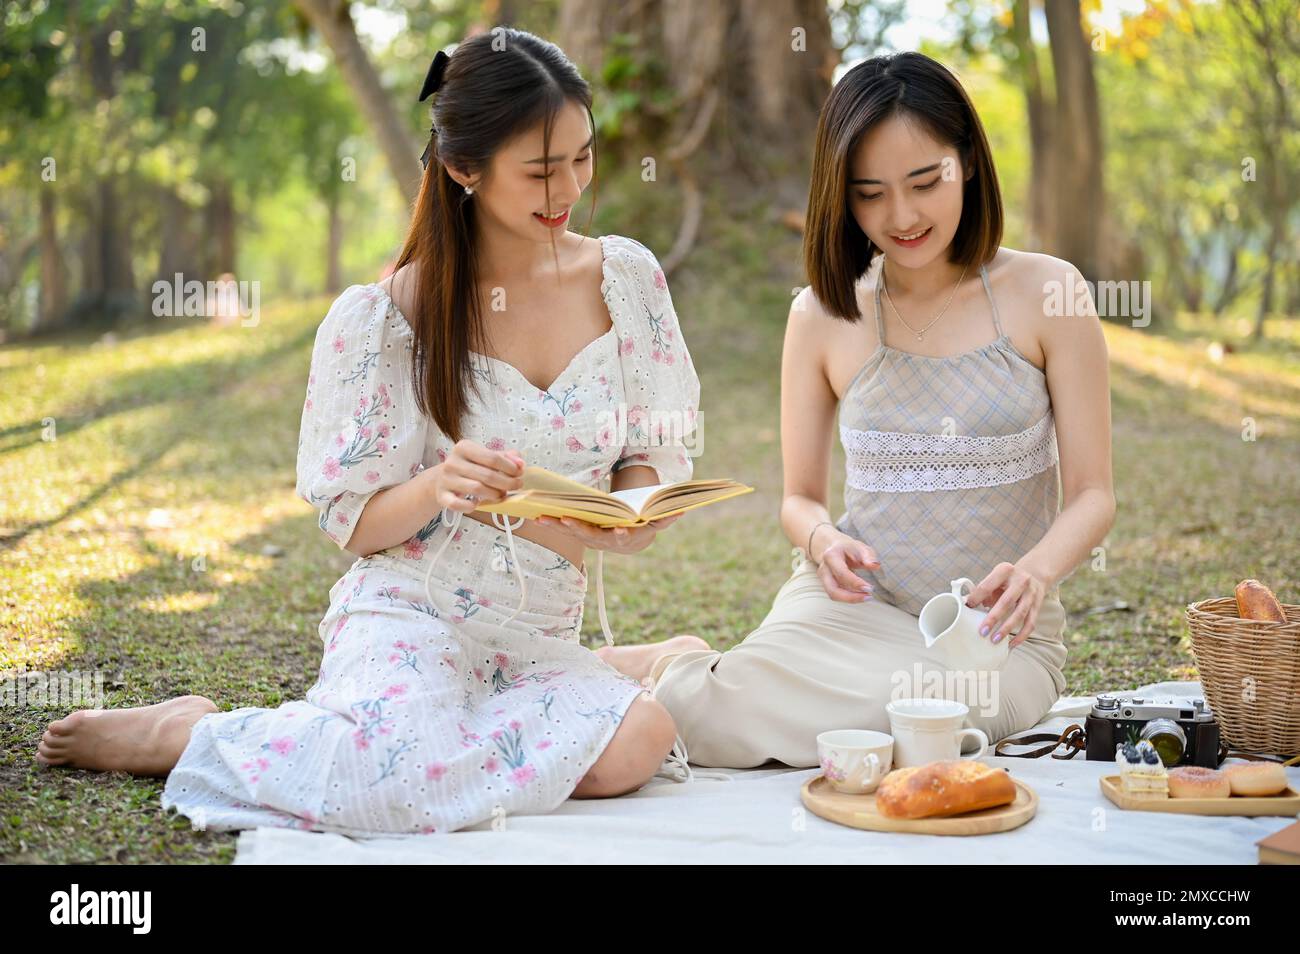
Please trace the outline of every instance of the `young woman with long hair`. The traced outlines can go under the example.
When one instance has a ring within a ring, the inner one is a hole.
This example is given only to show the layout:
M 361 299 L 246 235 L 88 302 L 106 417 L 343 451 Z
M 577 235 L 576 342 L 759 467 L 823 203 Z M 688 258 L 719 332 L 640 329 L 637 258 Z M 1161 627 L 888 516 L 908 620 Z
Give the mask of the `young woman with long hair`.
M 675 517 L 638 529 L 605 530 L 577 521 L 513 521 L 475 509 L 520 487 L 524 463 L 540 465 L 587 484 L 622 489 L 690 478 L 684 435 L 647 434 L 648 412 L 694 422 L 700 389 L 658 261 L 641 243 L 618 235 L 592 240 L 567 229 L 569 215 L 594 176 L 594 127 L 589 86 L 559 48 L 526 32 L 498 27 L 435 57 L 420 98 L 435 97 L 425 171 L 397 271 L 384 283 L 352 285 L 335 299 L 316 334 L 298 442 L 297 493 L 320 510 L 319 525 L 333 542 L 359 557 L 330 590 L 319 677 L 302 701 L 224 711 L 200 695 L 136 709 L 79 711 L 48 726 L 37 753 L 44 763 L 167 776 L 162 803 L 215 830 L 271 825 L 348 833 L 453 831 L 509 814 L 549 812 L 568 798 L 611 796 L 633 791 L 657 774 L 690 778 L 672 719 L 636 680 L 620 674 L 579 642 L 587 579 L 584 549 L 601 552 L 639 552 Z

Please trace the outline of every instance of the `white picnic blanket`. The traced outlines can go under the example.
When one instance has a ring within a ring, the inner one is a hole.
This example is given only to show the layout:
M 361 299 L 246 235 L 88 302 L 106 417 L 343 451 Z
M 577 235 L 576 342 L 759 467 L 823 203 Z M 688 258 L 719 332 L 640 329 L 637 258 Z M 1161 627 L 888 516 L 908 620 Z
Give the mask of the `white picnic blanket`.
M 1293 817 L 1196 816 L 1119 810 L 1100 793 L 1098 778 L 1115 772 L 1113 764 L 1086 761 L 1081 753 L 1071 760 L 986 757 L 982 761 L 1007 769 L 1037 792 L 1040 806 L 1033 820 L 1013 831 L 974 837 L 939 836 L 861 831 L 827 821 L 804 809 L 799 788 L 820 770 L 776 767 L 729 771 L 732 781 L 698 779 L 687 784 L 656 778 L 636 792 L 616 799 L 569 800 L 549 815 L 510 816 L 501 830 L 492 830 L 490 822 L 449 834 L 355 839 L 340 835 L 266 827 L 240 832 L 235 864 L 668 863 L 1257 863 L 1257 841 L 1293 822 Z M 1036 730 L 1058 732 L 1087 715 L 1093 696 L 1061 698 Z M 1198 683 L 1168 682 L 1139 687 L 1144 694 L 1200 694 Z M 1294 787 L 1300 787 L 1300 767 L 1287 770 Z

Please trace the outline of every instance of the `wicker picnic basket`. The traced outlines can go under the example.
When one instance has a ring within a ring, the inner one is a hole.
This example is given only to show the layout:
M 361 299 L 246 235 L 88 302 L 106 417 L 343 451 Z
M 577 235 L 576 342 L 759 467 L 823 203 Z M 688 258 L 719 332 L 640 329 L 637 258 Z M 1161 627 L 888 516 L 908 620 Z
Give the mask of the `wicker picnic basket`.
M 1287 622 L 1259 621 L 1239 618 L 1235 597 L 1207 599 L 1187 605 L 1186 612 L 1194 656 L 1205 695 L 1219 723 L 1223 741 L 1231 748 L 1288 757 L 1300 752 L 1300 606 L 1281 603 Z

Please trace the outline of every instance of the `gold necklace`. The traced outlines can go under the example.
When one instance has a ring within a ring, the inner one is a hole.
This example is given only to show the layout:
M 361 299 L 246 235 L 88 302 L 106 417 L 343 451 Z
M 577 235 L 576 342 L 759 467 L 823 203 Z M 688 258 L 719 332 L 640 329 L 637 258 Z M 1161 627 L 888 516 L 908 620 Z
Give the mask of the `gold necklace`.
M 968 270 L 969 264 L 965 267 L 956 284 L 950 293 L 944 306 L 931 322 L 918 332 L 908 324 L 890 298 L 885 277 L 884 263 L 882 261 L 881 272 L 881 282 L 885 298 L 893 309 L 901 322 L 917 337 L 918 341 L 923 339 L 924 334 L 943 316 L 950 304 L 956 291 Z

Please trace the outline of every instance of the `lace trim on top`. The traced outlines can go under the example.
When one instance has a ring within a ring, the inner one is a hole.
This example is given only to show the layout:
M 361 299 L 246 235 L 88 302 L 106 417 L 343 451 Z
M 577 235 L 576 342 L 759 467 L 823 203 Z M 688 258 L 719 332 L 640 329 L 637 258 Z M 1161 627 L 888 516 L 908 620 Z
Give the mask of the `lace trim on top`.
M 840 426 L 841 438 L 846 454 L 846 483 L 858 490 L 895 493 L 995 486 L 1025 480 L 1049 468 L 1059 461 L 1052 412 L 1050 408 L 1037 423 L 1024 430 L 1010 435 L 992 437 L 950 436 L 919 433 L 861 430 Z

